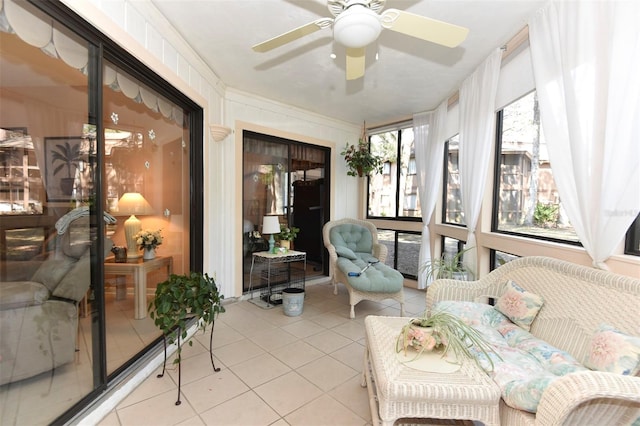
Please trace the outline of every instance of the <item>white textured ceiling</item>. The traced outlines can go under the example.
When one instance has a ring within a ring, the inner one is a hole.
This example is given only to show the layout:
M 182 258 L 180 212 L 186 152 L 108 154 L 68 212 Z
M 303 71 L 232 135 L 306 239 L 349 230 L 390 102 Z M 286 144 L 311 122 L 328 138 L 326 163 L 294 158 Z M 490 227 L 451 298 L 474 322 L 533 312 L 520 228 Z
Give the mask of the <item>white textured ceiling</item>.
M 332 17 L 324 0 L 151 0 L 157 9 L 167 18 L 227 86 L 331 117 L 354 123 L 381 124 L 408 118 L 414 113 L 432 109 L 457 90 L 463 80 L 496 48 L 504 44 L 525 26 L 530 16 L 544 4 L 544 0 L 388 0 L 384 9 L 395 8 L 449 22 L 469 28 L 469 36 L 459 47 L 451 49 L 386 30 L 367 49 L 365 77 L 350 82 L 345 79 L 344 48 L 333 41 L 331 28 L 324 29 L 266 53 L 255 53 L 250 46 L 322 17 Z M 330 59 L 331 52 L 337 53 L 337 60 Z M 380 58 L 375 60 L 376 51 Z

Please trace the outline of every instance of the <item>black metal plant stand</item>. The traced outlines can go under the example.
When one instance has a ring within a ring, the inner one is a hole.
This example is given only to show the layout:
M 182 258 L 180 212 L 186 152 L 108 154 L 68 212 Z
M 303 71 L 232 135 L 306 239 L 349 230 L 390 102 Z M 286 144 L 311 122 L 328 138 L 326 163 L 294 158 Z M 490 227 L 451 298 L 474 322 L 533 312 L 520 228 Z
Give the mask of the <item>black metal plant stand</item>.
M 209 349 L 210 357 L 212 365 L 214 372 L 219 372 L 221 368 L 216 368 L 215 366 L 212 349 L 213 333 L 214 332 L 215 320 L 213 320 L 212 323 L 210 336 Z M 166 370 L 167 352 L 166 334 L 163 339 L 164 351 L 164 360 L 162 373 L 158 374 L 156 378 L 162 378 L 164 375 Z M 177 400 L 175 403 L 176 407 L 181 404 L 180 396 L 181 394 L 181 361 L 178 364 L 178 395 Z M 177 335 L 178 351 L 179 357 L 181 352 L 181 344 L 180 340 L 181 332 L 180 327 L 178 327 L 176 337 Z

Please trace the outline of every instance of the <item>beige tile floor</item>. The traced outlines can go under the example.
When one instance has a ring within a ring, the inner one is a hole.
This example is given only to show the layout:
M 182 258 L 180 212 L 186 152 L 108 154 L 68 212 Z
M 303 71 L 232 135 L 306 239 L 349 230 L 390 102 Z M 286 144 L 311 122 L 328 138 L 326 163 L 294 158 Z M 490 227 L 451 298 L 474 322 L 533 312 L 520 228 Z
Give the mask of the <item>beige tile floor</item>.
M 364 349 L 364 319 L 368 314 L 399 316 L 399 304 L 391 300 L 380 302 L 363 301 L 356 305 L 356 319 L 349 319 L 348 295 L 343 286 L 339 286 L 339 294 L 334 296 L 331 284 L 307 285 L 303 314 L 296 317 L 285 316 L 281 306 L 266 310 L 245 300 L 226 305 L 226 312 L 216 320 L 214 336 L 214 353 L 216 365 L 222 371 L 213 373 L 208 351 L 209 333 L 195 335 L 193 347 L 186 346 L 183 350 L 181 406 L 174 405 L 177 395 L 177 372 L 174 368 L 162 378 L 151 375 L 100 422 L 100 426 L 121 425 L 278 425 L 370 425 L 371 421 L 367 390 L 360 386 Z M 425 307 L 425 292 L 405 287 L 405 316 L 422 314 Z

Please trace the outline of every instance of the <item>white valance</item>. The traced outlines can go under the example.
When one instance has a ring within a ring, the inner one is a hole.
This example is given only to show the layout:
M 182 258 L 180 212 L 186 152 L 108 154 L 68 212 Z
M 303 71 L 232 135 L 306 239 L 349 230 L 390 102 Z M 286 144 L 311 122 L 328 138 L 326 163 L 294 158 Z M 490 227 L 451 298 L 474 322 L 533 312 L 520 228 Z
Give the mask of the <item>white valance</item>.
M 0 31 L 16 34 L 19 38 L 30 45 L 39 48 L 49 56 L 63 60 L 66 64 L 86 74 L 86 69 L 88 62 L 88 54 L 87 41 L 70 31 L 43 12 L 24 1 L 14 0 L 0 0 Z M 124 95 L 138 103 L 143 103 L 152 111 L 161 113 L 164 117 L 175 121 L 179 126 L 183 126 L 183 111 L 167 100 L 157 95 L 154 91 L 141 85 L 120 70 L 116 69 L 110 64 L 106 64 L 103 71 L 103 84 L 115 91 L 121 91 Z

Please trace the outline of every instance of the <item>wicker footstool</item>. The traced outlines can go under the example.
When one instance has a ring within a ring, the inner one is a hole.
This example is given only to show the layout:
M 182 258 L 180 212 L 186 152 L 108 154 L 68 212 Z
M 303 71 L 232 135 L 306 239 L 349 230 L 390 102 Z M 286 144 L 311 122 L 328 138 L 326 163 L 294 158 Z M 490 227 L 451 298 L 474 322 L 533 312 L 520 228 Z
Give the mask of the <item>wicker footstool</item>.
M 403 325 L 407 323 L 408 318 L 373 316 L 369 316 L 365 319 L 366 343 L 362 385 L 368 387 L 373 425 L 391 426 L 398 418 L 416 418 L 478 420 L 487 425 L 500 425 L 499 411 L 500 391 L 496 384 L 472 361 L 464 362 L 458 371 L 447 373 L 435 373 L 416 370 L 400 362 L 395 350 L 396 340 Z

